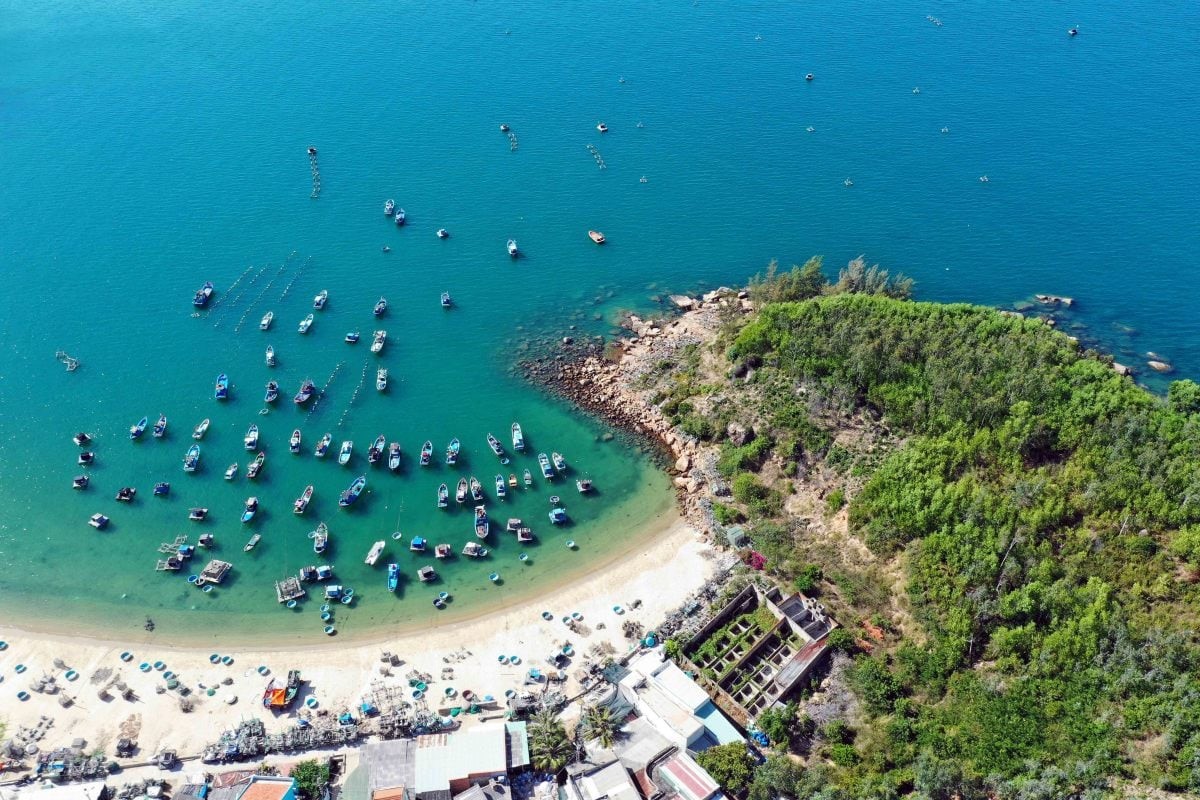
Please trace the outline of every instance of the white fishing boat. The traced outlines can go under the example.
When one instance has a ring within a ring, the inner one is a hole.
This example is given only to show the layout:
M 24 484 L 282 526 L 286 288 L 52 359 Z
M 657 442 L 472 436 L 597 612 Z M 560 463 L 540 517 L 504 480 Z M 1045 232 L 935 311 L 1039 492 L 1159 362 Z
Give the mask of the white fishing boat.
M 390 199 L 385 201 L 384 210 L 385 215 L 389 217 L 393 215 L 395 209 L 395 205 L 394 200 Z
M 272 367 L 276 365 L 275 351 L 272 345 L 268 345 L 265 352 L 265 364 Z
M 304 334 L 308 332 L 314 321 L 314 315 L 309 314 L 298 324 L 298 333 Z
M 323 289 L 314 297 L 313 304 L 313 308 L 317 310 L 322 310 L 325 306 L 328 300 L 328 291 Z
M 371 566 L 375 565 L 385 549 L 385 541 L 379 540 L 373 544 L 364 561 L 364 563 Z
M 205 418 L 194 430 L 192 436 L 193 439 L 199 440 L 203 438 L 210 426 L 211 422 L 209 418 Z
M 522 429 L 519 423 L 513 422 L 511 426 L 511 436 L 514 449 L 519 452 L 523 452 L 525 448 L 525 442 Z
M 343 466 L 348 464 L 351 458 L 353 449 L 353 442 L 350 440 L 346 440 L 341 443 L 338 458 L 338 463 Z
M 381 353 L 386 342 L 387 336 L 387 332 L 384 330 L 376 330 L 373 335 L 373 340 L 370 349 L 371 352 L 377 354 Z
M 266 331 L 270 328 L 274 318 L 274 314 L 273 311 L 269 311 L 260 319 L 259 327 L 261 331 Z
M 238 471 L 239 467 L 238 463 L 234 462 L 225 470 L 224 475 L 225 480 L 230 481 L 234 479 Z
M 507 251 L 511 258 L 516 258 L 519 253 L 517 243 L 515 239 L 509 239 L 507 243 Z
M 376 387 L 379 392 L 386 391 L 388 379 L 388 370 L 385 368 L 379 368 L 377 372 Z
M 257 449 L 259 438 L 259 429 L 257 425 L 250 425 L 244 438 L 244 447 L 248 452 Z

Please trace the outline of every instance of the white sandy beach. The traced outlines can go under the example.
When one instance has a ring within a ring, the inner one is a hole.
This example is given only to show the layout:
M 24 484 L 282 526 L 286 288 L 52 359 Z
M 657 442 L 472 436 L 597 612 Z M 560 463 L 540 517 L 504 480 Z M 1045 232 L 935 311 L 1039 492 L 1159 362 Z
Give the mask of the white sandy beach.
M 621 633 L 624 620 L 638 621 L 649 631 L 714 572 L 713 551 L 686 521 L 673 517 L 668 526 L 621 559 L 599 569 L 585 579 L 514 608 L 425 631 L 389 637 L 381 630 L 379 640 L 367 643 L 323 639 L 306 648 L 241 649 L 233 650 L 102 641 L 0 627 L 0 636 L 9 646 L 0 653 L 0 715 L 11 738 L 19 726 L 34 726 L 43 715 L 54 723 L 39 745 L 43 751 L 68 744 L 78 736 L 86 740 L 89 751 L 102 746 L 110 756 L 118 737 L 136 738 L 141 760 L 164 748 L 174 748 L 181 756 L 197 754 L 225 729 L 248 717 L 263 718 L 269 731 L 283 727 L 304 708 L 299 701 L 277 719 L 259 701 L 267 680 L 255 670 L 262 664 L 281 677 L 290 669 L 300 669 L 307 683 L 302 697 L 310 694 L 328 711 L 355 710 L 374 680 L 409 691 L 405 675 L 414 669 L 434 677 L 427 694 L 432 708 L 440 706 L 447 686 L 503 699 L 506 689 L 518 689 L 529 668 L 549 669 L 546 659 L 569 640 L 578 656 L 567 671 L 571 676 L 590 647 L 607 642 L 620 655 L 634 644 Z M 168 671 L 193 688 L 200 684 L 218 689 L 212 697 L 198 690 L 196 710 L 183 714 L 176 693 L 156 694 Z M 98 698 L 94 675 L 108 668 L 136 692 L 136 700 Z M 34 681 L 49 675 L 76 702 L 69 708 L 61 707 L 58 696 L 29 690 Z M 381 651 L 389 651 L 404 661 L 387 676 L 381 675 Z M 576 611 L 582 615 L 579 634 L 573 634 L 560 619 Z M 209 663 L 212 652 L 234 658 L 230 666 Z M 139 663 L 164 661 L 164 670 L 139 671 Z M 520 656 L 520 665 L 500 665 L 500 654 Z M 560 690 L 569 696 L 579 689 L 573 677 Z M 453 667 L 453 679 L 439 680 L 446 666 Z M 134 656 L 127 664 L 119 658 L 125 650 Z M 17 699 L 21 690 L 31 691 L 28 701 Z M 543 610 L 555 614 L 549 622 L 541 617 Z M 68 668 L 78 673 L 74 681 L 66 678 Z M 54 659 L 61 659 L 66 668 L 55 668 Z

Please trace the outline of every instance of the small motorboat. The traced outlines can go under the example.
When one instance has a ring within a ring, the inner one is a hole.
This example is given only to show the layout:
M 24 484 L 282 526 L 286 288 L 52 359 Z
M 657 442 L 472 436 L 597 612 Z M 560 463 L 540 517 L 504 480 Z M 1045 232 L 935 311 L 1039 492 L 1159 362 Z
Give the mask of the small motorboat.
M 505 528 L 505 531 L 509 533 L 514 533 L 522 526 L 523 522 L 520 518 L 508 518 Z
M 168 424 L 167 417 L 161 413 L 152 430 L 152 435 L 156 438 L 162 438 L 165 434 Z
M 519 452 L 523 452 L 525 448 L 525 442 L 522 429 L 519 423 L 513 422 L 511 426 L 511 438 L 514 449 Z
M 533 479 L 531 471 L 529 469 L 525 469 L 523 474 L 523 478 L 525 486 L 529 487 L 533 485 Z
M 473 541 L 467 541 L 461 552 L 464 556 L 471 558 L 483 558 L 488 554 L 488 550 L 482 546 L 479 542 Z
M 398 589 L 399 573 L 399 566 L 395 563 L 389 563 L 387 566 L 387 586 L 389 592 L 394 592 Z
M 490 523 L 487 515 L 486 508 L 482 505 L 476 505 L 474 513 L 474 528 L 475 534 L 478 539 L 486 539 L 490 532 Z
M 89 519 L 88 524 L 94 528 L 101 530 L 107 527 L 110 521 L 108 517 L 102 514 L 97 513 L 92 515 Z
M 313 541 L 313 549 L 316 554 L 322 554 L 328 546 L 328 528 L 323 522 L 318 525 L 317 530 L 311 534 Z
M 406 221 L 406 212 L 403 208 L 399 208 L 394 215 L 394 220 L 397 226 L 403 226 Z
M 365 476 L 358 476 L 352 483 L 339 497 L 339 506 L 343 507 L 347 507 L 354 503 L 360 496 L 366 485 L 366 480 Z
M 554 468 L 559 472 L 565 472 L 567 468 L 567 464 L 563 456 L 559 452 L 554 452 L 551 454 L 551 458 Z
M 203 307 L 207 305 L 214 291 L 214 287 L 212 281 L 206 281 L 201 288 L 194 294 L 193 305 L 197 307 Z
M 814 74 L 812 73 L 807 73 L 805 77 L 805 80 L 810 82 L 814 80 Z
M 390 217 L 394 214 L 395 206 L 394 200 L 388 199 L 385 203 L 384 208 L 384 212 L 386 216 Z
M 500 124 L 499 126 L 499 130 L 506 133 L 510 131 L 510 126 L 507 124 Z
M 78 446 L 83 447 L 91 443 L 92 437 L 88 434 L 84 432 L 79 432 L 72 437 L 72 441 Z
M 437 237 L 440 239 L 445 239 L 449 238 L 449 232 L 444 228 L 439 228 L 436 232 Z
M 305 335 L 311 327 L 314 321 L 314 315 L 309 314 L 298 324 L 298 332 Z
M 450 308 L 453 304 L 453 302 L 450 293 L 444 290 L 441 294 L 440 303 L 443 308 Z
M 596 244 L 604 244 L 606 240 L 603 233 L 595 230 L 589 230 L 588 233 L 589 238 Z
M 465 502 L 467 498 L 469 490 L 469 485 L 467 479 L 462 478 L 457 482 L 456 493 L 456 502 L 460 504 Z
M 244 447 L 248 452 L 257 449 L 259 438 L 259 429 L 257 425 L 250 425 L 244 437 Z
M 538 453 L 538 461 L 543 477 L 549 480 L 554 478 L 554 472 L 550 460 L 545 453 Z
M 591 492 L 594 487 L 591 479 L 584 478 L 576 481 L 577 490 L 581 493 L 585 494 Z
M 456 464 L 461 448 L 460 442 L 457 438 L 453 438 L 449 443 L 446 452 L 446 461 L 447 465 L 452 465 Z
M 502 474 L 496 474 L 494 480 L 495 491 L 498 498 L 502 499 L 506 497 L 507 489 L 506 480 Z
M 320 439 L 314 451 L 314 456 L 319 458 L 324 457 L 327 453 L 332 440 L 332 434 L 327 432 Z
M 292 454 L 299 454 L 301 447 L 302 437 L 300 429 L 294 429 L 289 440 L 289 449 Z
M 211 422 L 209 418 L 205 418 L 193 431 L 192 438 L 196 440 L 202 440 L 210 426 Z
M 427 541 L 423 538 L 418 536 L 414 536 L 410 543 L 410 547 L 409 548 L 411 552 L 421 553 L 425 552 L 427 545 Z
M 153 496 L 168 496 L 170 492 L 170 482 L 159 482 L 154 485 L 153 492 Z
M 353 344 L 358 342 L 360 338 L 360 333 L 356 331 L 345 333 L 344 342 Z
M 341 443 L 338 458 L 338 463 L 344 466 L 348 464 L 351 458 L 353 449 L 353 444 L 352 440 L 346 440 Z
M 554 507 L 549 513 L 549 518 L 552 524 L 564 524 L 567 520 L 567 514 L 564 508 L 560 507 Z
M 325 306 L 328 300 L 329 291 L 323 289 L 314 297 L 313 304 L 313 308 L 316 310 L 322 310 Z
M 255 533 L 243 547 L 244 552 L 249 552 L 254 549 L 257 544 L 261 541 L 261 534 Z
M 293 399 L 295 404 L 302 405 L 309 401 L 316 391 L 315 383 L 309 379 L 305 379 Z
M 272 345 L 268 345 L 266 349 L 264 358 L 266 365 L 272 367 L 276 365 L 275 351 Z
M 447 508 L 449 499 L 449 490 L 447 484 L 443 483 L 438 487 L 437 494 L 437 508 Z M 86 485 L 86 476 L 81 476 L 85 478 L 85 487 Z M 78 486 L 75 488 L 83 488 Z
M 399 469 L 401 464 L 401 447 L 399 443 L 395 442 L 389 444 L 388 455 L 388 468 L 393 472 Z
M 434 553 L 435 558 L 442 559 L 451 557 L 453 552 L 450 544 L 442 543 L 435 546 Z
M 131 502 L 135 499 L 137 491 L 135 487 L 121 487 L 118 491 L 115 497 L 116 500 L 122 502 Z
M 1078 27 L 1073 27 L 1068 30 L 1068 34 L 1071 38 L 1078 35 Z
M 494 435 L 489 432 L 486 436 L 489 447 L 497 457 L 503 459 L 505 455 L 504 450 L 498 439 Z
M 199 507 L 189 509 L 188 519 L 191 521 L 202 521 L 207 517 L 208 509 Z
M 420 466 L 427 466 L 431 463 L 433 448 L 432 441 L 426 440 L 423 444 L 420 451 Z
M 183 470 L 190 473 L 196 471 L 200 458 L 200 446 L 194 443 L 187 451 L 183 460 Z
M 534 541 L 534 536 L 532 530 L 528 527 L 521 526 L 517 529 L 516 534 L 517 541 L 520 543 L 528 543 Z
M 381 433 L 374 441 L 369 448 L 367 453 L 368 463 L 373 464 L 378 463 L 383 457 L 387 448 L 386 437 Z
M 469 480 L 469 483 L 472 500 L 477 503 L 482 502 L 484 498 L 482 486 L 479 480 L 472 475 Z
M 376 317 L 382 316 L 387 311 L 388 303 L 385 297 L 381 296 L 374 306 L 373 313 Z
M 249 497 L 244 504 L 244 510 L 241 516 L 241 522 L 246 523 L 250 522 L 256 514 L 259 505 L 257 497 Z
M 272 380 L 267 383 L 264 398 L 264 403 L 273 403 L 278 399 L 279 393 L 279 386 L 277 382 Z
M 364 561 L 365 564 L 372 566 L 376 564 L 385 547 L 385 541 L 379 540 L 374 543 L 368 553 Z
M 228 391 L 229 383 L 227 375 L 224 373 L 220 373 L 217 378 L 215 384 L 214 395 L 215 399 L 223 400 L 228 398 Z
M 314 490 L 314 485 L 308 485 L 303 492 L 301 496 L 294 501 L 294 513 L 300 515 L 304 513 L 313 496 Z
M 198 540 L 198 545 L 206 547 L 213 547 L 215 540 L 213 534 L 209 533 L 205 533 L 200 536 Z
M 518 488 L 519 484 L 517 477 L 515 473 L 510 473 L 508 477 L 508 487 L 514 489 Z
M 519 254 L 519 252 L 516 240 L 510 238 L 507 242 L 507 251 L 511 258 L 516 258 Z
M 330 580 L 333 576 L 333 567 L 330 565 L 318 565 L 316 568 L 316 581 L 325 581 Z
M 260 451 L 252 462 L 247 467 L 246 475 L 248 479 L 255 479 L 260 474 L 265 463 L 265 453 Z
M 74 489 L 81 490 L 86 489 L 91 481 L 88 475 L 80 475 L 73 478 L 72 484 Z
M 224 480 L 230 481 L 234 479 L 238 471 L 239 467 L 238 463 L 234 462 L 224 471 Z
M 417 573 L 418 579 L 422 582 L 431 582 L 437 579 L 437 574 L 432 566 L 426 565 L 418 569 Z
M 601 133 L 605 133 L 608 132 L 608 126 L 603 122 L 599 122 L 596 127 L 597 131 Z
M 270 328 L 274 318 L 274 314 L 273 311 L 269 311 L 261 318 L 259 326 L 261 331 L 268 331 Z
M 386 342 L 387 336 L 387 332 L 384 330 L 376 330 L 373 335 L 373 340 L 370 349 L 371 352 L 377 354 L 381 353 Z
M 137 440 L 142 436 L 149 422 L 147 417 L 142 417 L 137 423 L 130 427 L 129 434 L 131 440 Z
M 377 370 L 376 385 L 377 391 L 385 391 L 388 383 L 388 370 L 385 368 L 380 368 Z

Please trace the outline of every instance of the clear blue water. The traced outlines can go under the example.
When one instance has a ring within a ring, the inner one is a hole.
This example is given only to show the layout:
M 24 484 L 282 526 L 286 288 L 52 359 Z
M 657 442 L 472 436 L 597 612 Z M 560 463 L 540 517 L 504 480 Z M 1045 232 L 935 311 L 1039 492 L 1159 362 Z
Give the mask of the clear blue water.
M 1186 2 L 1058 3 L 1042 8 L 904 2 L 850 9 L 839 3 L 612 3 L 562 8 L 535 3 L 298 2 L 267 9 L 231 3 L 46 2 L 38 6 L 2 0 L 0 17 L 0 269 L 0 605 L 10 619 L 90 621 L 135 631 L 148 611 L 167 635 L 200 636 L 231 626 L 279 636 L 319 636 L 312 608 L 290 616 L 275 605 L 270 582 L 312 560 L 305 535 L 317 517 L 330 521 L 339 573 L 364 599 L 338 619 L 347 631 L 436 621 L 427 590 L 410 581 L 399 599 L 381 596 L 382 573 L 360 564 L 369 543 L 397 529 L 460 544 L 471 534 L 468 513 L 438 514 L 431 498 L 450 470 L 421 471 L 411 461 L 423 439 L 463 438 L 472 470 L 488 484 L 496 469 L 482 438 L 520 418 L 537 449 L 560 449 L 604 490 L 590 502 L 568 497 L 576 526 L 556 534 L 544 522 L 548 489 L 540 484 L 493 514 L 529 518 L 542 538 L 531 567 L 519 564 L 513 542 L 500 540 L 491 563 L 445 566 L 457 615 L 480 610 L 567 578 L 628 544 L 646 519 L 669 513 L 669 484 L 643 456 L 508 375 L 524 336 L 574 325 L 604 333 L 622 308 L 652 306 L 651 295 L 740 282 L 775 257 L 786 265 L 820 252 L 832 270 L 856 254 L 915 277 L 921 298 L 1007 304 L 1047 291 L 1079 300 L 1064 324 L 1136 366 L 1153 350 L 1176 366 L 1176 376 L 1200 376 L 1200 326 L 1195 311 L 1200 222 L 1194 199 L 1200 165 L 1193 77 L 1200 67 L 1195 8 Z M 207 598 L 153 569 L 156 543 L 200 530 L 182 518 L 188 505 L 209 505 L 221 553 L 235 562 L 237 580 Z M 400 477 L 287 455 L 286 435 L 299 424 L 309 444 L 327 429 L 364 447 L 379 431 L 402 442 L 411 459 Z M 340 341 L 347 329 L 372 330 L 371 303 L 387 294 L 391 390 L 381 398 L 369 385 L 351 402 L 360 373 L 376 359 Z M 289 396 L 305 375 L 322 382 L 341 364 L 324 403 L 309 417 L 288 406 L 259 418 L 262 385 L 274 375 Z M 269 460 L 260 486 L 219 480 L 250 422 L 263 425 Z M 74 430 L 100 434 L 92 492 L 72 493 Z M 263 498 L 262 546 L 245 557 L 236 512 L 249 493 Z M 185 477 L 178 468 L 192 425 L 211 416 L 202 474 Z M 172 436 L 131 446 L 123 433 L 140 415 L 169 414 Z M 333 497 L 359 471 L 370 475 L 370 494 L 351 514 L 336 510 Z M 155 479 L 172 480 L 172 499 L 142 498 L 130 509 L 111 501 L 116 486 L 134 484 L 147 496 Z M 307 338 L 293 332 L 321 287 L 333 297 Z M 215 308 L 193 318 L 190 295 L 207 278 L 219 287 Z M 306 521 L 289 514 L 290 501 L 310 481 L 319 496 Z M 218 408 L 210 384 L 223 370 L 235 380 L 234 400 Z M 399 231 L 381 213 L 388 196 L 409 210 L 410 225 Z M 312 200 L 307 146 L 318 146 L 322 193 Z M 98 535 L 82 523 L 94 509 L 114 517 L 113 532 Z M 71 375 L 53 357 L 60 348 L 84 363 Z M 267 341 L 280 351 L 275 371 L 261 364 Z M 600 249 L 585 239 L 588 228 L 604 230 L 610 243 Z M 278 315 L 270 335 L 254 324 L 268 308 Z M 513 263 L 503 249 L 513 235 L 525 256 Z M 443 288 L 459 303 L 449 314 L 437 305 Z M 568 535 L 588 544 L 573 555 L 560 545 Z M 497 126 L 503 122 L 519 137 L 515 153 Z M 608 167 L 600 171 L 585 145 L 597 147 Z M 503 587 L 486 582 L 492 568 L 507 576 Z M 399 553 L 407 574 L 420 560 Z

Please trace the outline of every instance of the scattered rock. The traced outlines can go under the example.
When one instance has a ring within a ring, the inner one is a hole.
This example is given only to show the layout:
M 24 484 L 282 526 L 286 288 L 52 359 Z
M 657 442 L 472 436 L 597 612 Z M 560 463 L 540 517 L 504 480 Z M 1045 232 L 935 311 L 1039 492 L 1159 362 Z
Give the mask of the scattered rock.
M 1151 360 L 1146 363 L 1150 368 L 1160 373 L 1168 373 L 1173 371 L 1173 367 L 1168 363 L 1158 360 Z
M 1114 371 L 1123 376 L 1130 376 L 1132 372 L 1131 368 L 1125 365 L 1113 361 L 1112 367 Z
M 1073 298 L 1044 294 L 1038 294 L 1034 296 L 1038 302 L 1049 305 L 1062 305 L 1066 307 L 1072 307 L 1074 302 Z
M 754 439 L 755 434 L 752 428 L 748 428 L 736 422 L 732 422 L 727 425 L 726 434 L 730 441 L 737 446 L 742 446 Z
M 689 310 L 695 305 L 695 301 L 691 298 L 684 295 L 672 295 L 668 298 L 675 306 L 683 310 Z
M 573 338 L 569 336 L 565 337 L 563 337 L 562 342 L 565 345 L 569 345 L 573 343 Z

